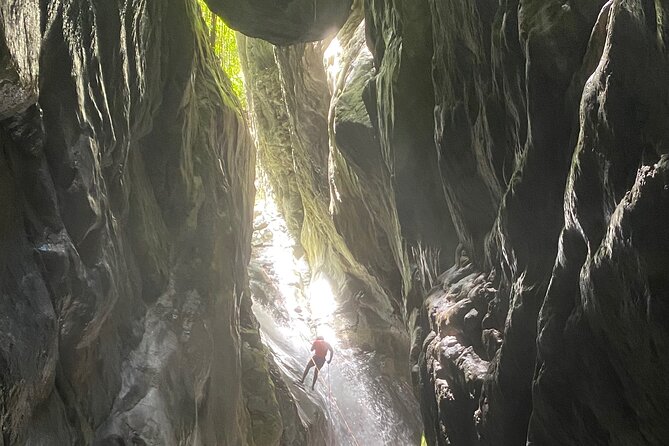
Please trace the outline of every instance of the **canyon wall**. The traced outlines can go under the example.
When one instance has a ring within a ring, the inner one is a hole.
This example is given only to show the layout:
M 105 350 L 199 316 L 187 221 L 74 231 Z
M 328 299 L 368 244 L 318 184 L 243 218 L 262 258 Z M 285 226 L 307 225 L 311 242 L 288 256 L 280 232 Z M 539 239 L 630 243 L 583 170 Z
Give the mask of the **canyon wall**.
M 463 251 L 426 302 L 431 330 L 421 362 L 426 427 L 434 444 L 498 445 L 665 444 L 669 437 L 660 418 L 668 396 L 660 377 L 667 364 L 661 347 L 668 339 L 661 297 L 668 264 L 661 253 L 666 242 L 665 221 L 667 91 L 661 80 L 667 76 L 666 23 L 667 6 L 657 2 L 636 1 L 584 2 L 481 2 L 476 4 L 434 1 L 431 7 L 433 22 L 436 139 L 442 176 Z
M 482 0 L 387 0 L 247 1 L 208 0 L 210 7 L 246 36 L 240 44 L 259 155 L 292 232 L 300 239 L 312 269 L 329 275 L 340 297 L 340 319 L 353 344 L 391 356 L 397 375 L 411 372 L 421 404 L 426 438 L 429 445 L 667 445 L 667 326 L 669 179 L 667 175 L 669 6 L 658 0 Z M 62 444 L 302 444 L 307 436 L 273 371 L 251 310 L 247 285 L 255 150 L 236 100 L 206 44 L 196 4 L 187 0 L 106 2 L 6 0 L 0 7 L 0 248 L 0 445 L 45 444 L 54 437 Z
M 383 286 L 386 302 L 399 303 L 390 316 L 401 318 L 412 337 L 413 374 L 420 397 L 429 445 L 664 444 L 669 439 L 661 421 L 668 401 L 663 371 L 667 367 L 665 310 L 666 236 L 667 28 L 667 4 L 649 0 L 549 1 L 527 0 L 504 1 L 368 0 L 355 3 L 348 24 L 320 44 L 339 39 L 341 55 L 330 86 L 328 177 L 331 221 L 352 255 Z M 303 104 L 308 96 L 278 75 L 284 99 Z M 275 47 L 266 60 L 284 69 L 284 54 L 296 51 L 294 47 Z M 361 50 L 355 18 L 363 14 L 367 48 Z M 303 45 L 303 32 L 293 32 L 290 39 L 275 43 Z M 306 157 L 318 161 L 323 177 L 325 147 Z M 372 253 L 385 253 L 393 267 L 385 269 Z M 315 61 L 300 68 L 301 73 L 321 72 Z M 361 196 L 367 212 L 352 212 Z M 356 185 L 363 194 L 341 194 Z M 285 134 L 302 135 L 298 124 Z M 258 2 L 256 14 L 270 11 Z M 326 94 L 322 86 L 309 97 Z M 367 292 L 370 307 L 380 308 Z M 369 241 L 372 233 L 383 243 Z
M 251 310 L 247 282 L 254 189 L 255 149 L 238 103 L 208 43 L 197 3 L 189 1 L 53 1 L 11 0 L 0 5 L 0 261 L 0 445 L 8 445 L 243 444 L 277 444 L 283 432 L 274 382 Z M 262 413 L 248 409 L 261 398 Z
M 371 59 L 365 45 L 362 11 L 359 4 L 338 35 L 321 42 L 275 46 L 263 40 L 240 36 L 240 52 L 246 80 L 251 114 L 258 137 L 259 163 L 265 173 L 290 230 L 303 247 L 313 275 L 323 273 L 328 277 L 340 302 L 340 332 L 355 344 L 407 361 L 402 352 L 408 349 L 408 337 L 402 322 L 402 276 L 405 260 L 389 176 L 381 157 L 381 151 L 362 101 L 363 90 L 369 77 Z M 352 94 L 347 97 L 347 83 L 356 83 Z M 363 165 L 346 159 L 346 150 Z M 330 57 L 331 65 L 326 69 L 323 60 Z M 407 367 L 398 369 L 406 373 Z

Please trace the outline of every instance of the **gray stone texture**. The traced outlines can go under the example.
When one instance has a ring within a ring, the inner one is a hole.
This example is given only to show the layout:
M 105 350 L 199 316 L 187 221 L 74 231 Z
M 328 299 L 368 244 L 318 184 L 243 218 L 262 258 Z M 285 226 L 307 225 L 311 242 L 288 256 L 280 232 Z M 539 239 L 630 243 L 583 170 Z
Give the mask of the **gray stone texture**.
M 56 0 L 47 2 L 11 1 L 2 3 L 0 98 L 0 171 L 0 445 L 253 444 L 243 389 L 239 329 L 245 290 L 253 203 L 254 149 L 245 122 L 229 86 L 207 45 L 197 3 L 179 0 L 161 2 Z

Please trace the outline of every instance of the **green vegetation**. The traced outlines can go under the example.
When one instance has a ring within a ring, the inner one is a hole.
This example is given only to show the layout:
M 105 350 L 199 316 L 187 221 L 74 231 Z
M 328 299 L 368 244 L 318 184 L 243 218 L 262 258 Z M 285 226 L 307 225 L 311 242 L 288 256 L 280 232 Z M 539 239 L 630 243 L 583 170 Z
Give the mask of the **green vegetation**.
M 246 98 L 244 86 L 244 78 L 238 52 L 237 41 L 235 31 L 230 28 L 216 15 L 211 11 L 203 0 L 198 0 L 202 15 L 207 26 L 207 31 L 210 44 L 221 63 L 223 69 L 230 80 L 235 93 L 244 107 L 246 107 Z

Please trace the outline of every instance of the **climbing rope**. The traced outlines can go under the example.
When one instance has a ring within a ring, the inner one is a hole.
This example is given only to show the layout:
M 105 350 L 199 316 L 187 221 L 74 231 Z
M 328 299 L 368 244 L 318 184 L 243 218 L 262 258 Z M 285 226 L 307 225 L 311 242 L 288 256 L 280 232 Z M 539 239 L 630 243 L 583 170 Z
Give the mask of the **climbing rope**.
M 361 446 L 351 429 L 343 413 L 339 407 L 335 399 L 332 395 L 330 377 L 330 365 L 328 361 L 328 386 L 329 412 L 332 413 L 331 408 L 333 403 L 337 410 L 351 438 L 356 446 Z M 314 359 L 313 355 L 311 355 L 311 350 L 307 350 L 309 356 L 310 354 L 310 361 L 314 366 L 318 373 L 317 381 L 325 385 L 322 381 L 321 370 L 323 368 L 319 368 Z
M 359 446 L 359 443 L 356 438 L 347 422 L 346 418 L 343 414 L 336 402 L 336 400 L 332 396 L 330 378 L 330 367 L 328 363 L 328 380 L 329 394 L 330 404 L 334 403 L 348 431 L 356 446 Z
M 332 403 L 331 381 L 330 376 L 330 365 L 328 362 L 328 391 L 329 399 L 328 397 L 329 403 L 329 411 L 331 411 Z
M 332 397 L 330 375 L 330 366 L 328 362 L 328 380 L 329 408 L 329 412 L 331 412 L 331 408 L 333 403 L 337 410 L 351 438 L 356 446 L 360 446 L 360 444 L 357 440 L 348 423 L 343 413 L 337 404 L 336 399 Z M 311 361 L 318 371 L 318 375 L 317 382 L 321 382 L 321 370 L 315 362 L 312 355 Z M 321 383 L 324 385 L 326 383 Z

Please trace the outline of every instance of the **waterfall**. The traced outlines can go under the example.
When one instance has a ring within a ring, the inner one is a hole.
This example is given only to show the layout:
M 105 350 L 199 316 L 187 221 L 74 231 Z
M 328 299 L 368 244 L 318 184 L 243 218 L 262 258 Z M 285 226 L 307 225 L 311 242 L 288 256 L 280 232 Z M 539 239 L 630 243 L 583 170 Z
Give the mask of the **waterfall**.
M 269 347 L 294 399 L 297 403 L 300 415 L 305 425 L 314 424 L 324 413 L 327 433 L 324 438 L 313 440 L 317 444 L 344 446 L 410 445 L 419 444 L 421 424 L 418 404 L 408 383 L 384 372 L 382 358 L 372 352 L 366 352 L 347 344 L 335 327 L 337 303 L 328 279 L 322 274 L 311 275 L 305 260 L 294 255 L 295 243 L 287 232 L 285 223 L 276 210 L 275 204 L 269 198 L 257 205 L 256 216 L 263 221 L 255 226 L 263 228 L 256 232 L 253 257 L 252 285 L 257 290 L 260 285 L 257 280 L 259 275 L 264 278 L 263 291 L 254 293 L 254 312 L 260 324 L 264 343 Z M 323 335 L 335 351 L 332 363 L 323 365 L 315 390 L 311 391 L 312 369 L 302 385 L 298 384 L 304 368 L 309 360 L 311 343 L 316 335 Z

